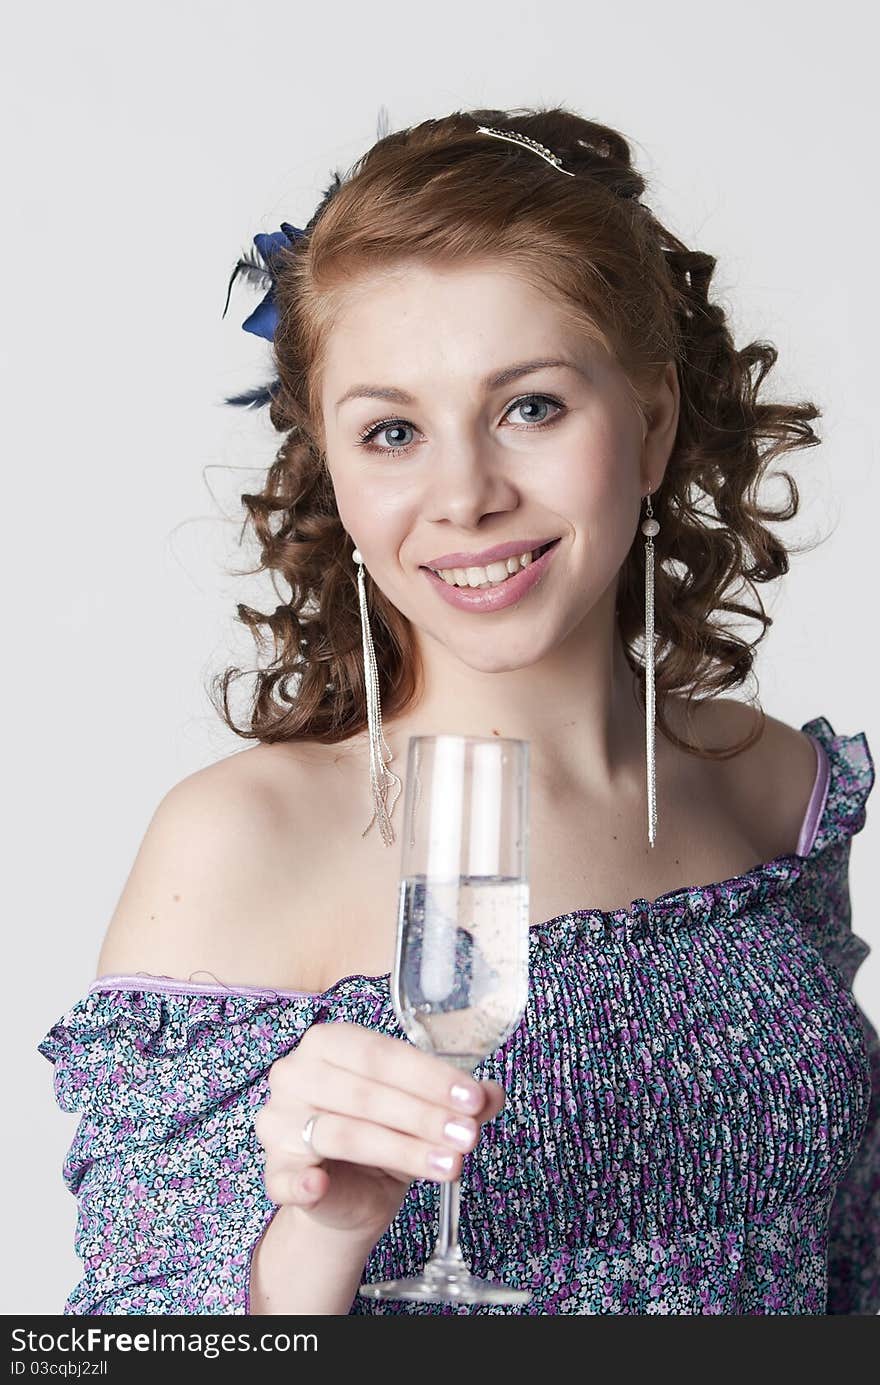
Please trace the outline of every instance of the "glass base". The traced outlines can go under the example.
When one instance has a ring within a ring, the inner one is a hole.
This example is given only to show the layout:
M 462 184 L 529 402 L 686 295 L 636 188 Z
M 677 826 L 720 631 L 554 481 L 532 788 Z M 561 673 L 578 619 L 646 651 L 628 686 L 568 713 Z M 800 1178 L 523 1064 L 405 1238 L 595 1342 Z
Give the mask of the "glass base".
M 399 1299 L 409 1301 L 426 1301 L 462 1303 L 525 1304 L 531 1300 L 531 1291 L 517 1289 L 503 1284 L 481 1279 L 470 1274 L 464 1261 L 459 1257 L 452 1255 L 447 1258 L 432 1257 L 418 1276 L 360 1285 L 358 1295 L 370 1299 Z

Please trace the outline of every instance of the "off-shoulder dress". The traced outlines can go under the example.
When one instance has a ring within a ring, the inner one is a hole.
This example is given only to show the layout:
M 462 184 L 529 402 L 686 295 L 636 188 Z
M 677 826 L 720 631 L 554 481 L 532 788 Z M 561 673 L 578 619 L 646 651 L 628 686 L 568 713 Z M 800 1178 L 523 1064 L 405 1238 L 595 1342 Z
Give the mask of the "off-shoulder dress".
M 531 926 L 528 1006 L 516 1031 L 475 1070 L 504 1084 L 508 1101 L 463 1163 L 460 1221 L 461 1252 L 476 1274 L 532 1289 L 528 1306 L 436 1304 L 354 1298 L 349 1313 L 712 1314 L 876 1314 L 880 1308 L 880 1043 L 852 996 L 852 980 L 869 947 L 851 930 L 849 876 L 850 839 L 863 827 L 875 770 L 865 734 L 838 735 L 821 715 L 803 726 L 817 749 L 817 776 L 797 850 L 714 884 L 682 888 L 611 911 L 583 908 Z M 313 1024 L 348 1020 L 403 1039 L 390 999 L 389 976 L 346 975 L 321 994 L 208 984 L 139 974 L 102 976 L 52 1027 L 37 1048 L 53 1065 L 58 1106 L 81 1115 L 62 1174 L 78 1205 L 75 1244 L 83 1269 L 62 1310 L 69 1314 L 248 1314 L 250 1257 L 278 1207 L 266 1195 L 254 1115 L 268 1097 L 267 1071 Z M 363 1266 L 366 1281 L 414 1273 L 428 1257 L 437 1234 L 438 1182 L 419 1178 Z

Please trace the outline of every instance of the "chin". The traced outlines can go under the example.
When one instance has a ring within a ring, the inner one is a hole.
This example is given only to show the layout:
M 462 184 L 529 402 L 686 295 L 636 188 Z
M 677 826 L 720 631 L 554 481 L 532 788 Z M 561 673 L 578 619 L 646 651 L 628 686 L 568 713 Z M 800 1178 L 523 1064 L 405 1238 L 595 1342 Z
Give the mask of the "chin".
M 534 646 L 527 650 L 513 655 L 500 634 L 495 648 L 491 639 L 486 638 L 478 651 L 474 651 L 473 656 L 468 652 L 447 644 L 446 648 L 463 664 L 474 671 L 489 674 L 497 674 L 516 671 L 536 664 L 549 650 L 542 644 L 538 649 Z

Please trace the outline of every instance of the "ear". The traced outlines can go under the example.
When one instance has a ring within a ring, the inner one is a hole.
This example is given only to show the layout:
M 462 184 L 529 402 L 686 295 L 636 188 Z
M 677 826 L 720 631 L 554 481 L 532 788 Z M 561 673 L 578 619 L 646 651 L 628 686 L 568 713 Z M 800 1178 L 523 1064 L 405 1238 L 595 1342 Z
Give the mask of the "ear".
M 676 437 L 680 411 L 680 387 L 676 362 L 670 359 L 664 367 L 653 392 L 643 427 L 643 447 L 641 471 L 643 489 L 655 492 L 661 485 Z

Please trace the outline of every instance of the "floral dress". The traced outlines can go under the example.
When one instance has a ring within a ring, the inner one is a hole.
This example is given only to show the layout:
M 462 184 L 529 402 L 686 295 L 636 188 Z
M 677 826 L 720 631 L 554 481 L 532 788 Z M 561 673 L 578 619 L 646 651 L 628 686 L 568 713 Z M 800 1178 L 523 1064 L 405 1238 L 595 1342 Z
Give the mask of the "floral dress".
M 504 1085 L 508 1101 L 463 1161 L 460 1221 L 461 1252 L 475 1274 L 532 1290 L 528 1305 L 457 1305 L 354 1298 L 351 1314 L 877 1314 L 880 1302 L 880 1043 L 851 994 L 852 979 L 869 948 L 851 929 L 848 872 L 851 838 L 863 828 L 875 770 L 865 734 L 840 735 L 820 716 L 803 726 L 817 747 L 817 777 L 797 850 L 716 884 L 680 888 L 611 912 L 586 907 L 531 926 L 529 996 L 520 1025 L 475 1071 Z M 251 1254 L 278 1208 L 266 1195 L 254 1116 L 268 1097 L 268 1070 L 314 1024 L 347 1020 L 404 1039 L 390 999 L 389 976 L 346 975 L 320 994 L 188 982 L 145 974 L 101 977 L 52 1027 L 37 1047 L 52 1064 L 58 1106 L 81 1115 L 62 1173 L 78 1207 L 75 1243 L 83 1271 L 62 1309 L 67 1314 L 248 1314 Z M 431 1252 L 437 1233 L 438 1182 L 414 1180 L 397 1215 L 364 1262 L 365 1282 L 416 1273 Z

